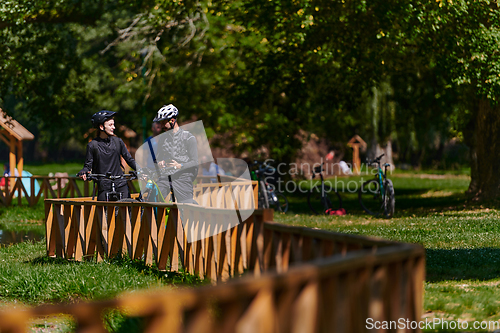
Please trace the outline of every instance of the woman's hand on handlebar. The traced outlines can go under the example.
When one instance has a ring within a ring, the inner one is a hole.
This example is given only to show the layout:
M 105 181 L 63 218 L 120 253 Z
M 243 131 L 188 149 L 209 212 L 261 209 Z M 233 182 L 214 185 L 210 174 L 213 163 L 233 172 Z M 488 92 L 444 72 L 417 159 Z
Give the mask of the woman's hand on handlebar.
M 79 178 L 80 178 L 85 181 L 87 180 L 87 174 L 91 173 L 89 172 L 83 172 L 85 173 L 80 173 L 78 174 Z

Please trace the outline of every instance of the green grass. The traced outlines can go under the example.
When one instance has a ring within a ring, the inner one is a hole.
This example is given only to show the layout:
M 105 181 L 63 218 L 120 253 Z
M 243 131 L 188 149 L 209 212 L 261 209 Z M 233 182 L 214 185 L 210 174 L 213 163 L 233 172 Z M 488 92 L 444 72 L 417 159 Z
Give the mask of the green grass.
M 275 221 L 286 224 L 316 228 L 351 234 L 364 235 L 405 242 L 422 244 L 426 249 L 426 273 L 424 311 L 426 319 L 443 318 L 450 320 L 466 320 L 470 322 L 500 320 L 500 222 L 500 211 L 496 205 L 472 205 L 467 202 L 465 193 L 471 179 L 465 175 L 434 175 L 398 173 L 390 176 L 394 183 L 396 195 L 396 213 L 393 219 L 381 219 L 367 215 L 361 210 L 356 193 L 342 192 L 343 202 L 348 214 L 344 216 L 311 216 L 303 193 L 287 194 L 290 204 L 290 212 L 286 214 L 275 214 Z M 361 176 L 332 179 L 328 180 L 340 188 L 339 182 L 360 182 Z M 362 177 L 366 180 L 370 177 Z
M 29 207 L 26 202 L 23 207 L 15 205 L 8 207 L 0 206 L 0 230 L 7 230 L 17 232 L 32 232 L 44 235 L 45 233 L 44 219 L 45 215 L 44 211 L 43 198 L 33 207 Z
M 182 284 L 195 285 L 205 283 L 198 278 L 185 273 L 161 272 L 139 261 L 126 258 L 118 258 L 106 260 L 100 264 L 92 261 L 86 262 L 75 262 L 54 258 L 50 258 L 45 255 L 45 241 L 33 243 L 26 242 L 7 247 L 0 248 L 0 301 L 8 302 L 19 301 L 26 304 L 34 305 L 43 303 L 64 302 L 71 302 L 77 300 L 91 300 L 112 298 L 124 291 L 156 288 Z
M 160 288 L 175 288 L 181 285 L 194 286 L 209 283 L 184 272 L 162 272 L 140 261 L 122 257 L 106 260 L 100 263 L 94 261 L 84 262 L 77 262 L 54 258 L 50 258 L 45 255 L 45 241 L 38 242 L 27 242 L 0 248 L 0 310 L 16 307 L 30 306 L 48 303 L 71 302 L 90 300 L 110 299 L 126 291 Z M 118 311 L 112 311 L 104 316 L 108 331 L 118 332 L 133 326 L 140 328 L 143 323 L 140 319 L 127 317 Z M 48 328 L 59 331 L 74 331 L 74 324 L 73 319 L 61 316 L 38 319 L 33 326 L 34 329 Z
M 80 163 L 73 162 L 71 163 L 62 163 L 64 164 L 59 163 L 39 164 L 24 164 L 23 170 L 29 171 L 31 174 L 41 176 L 47 176 L 51 173 L 62 172 L 62 173 L 67 172 L 69 176 L 75 176 L 77 172 L 79 172 L 83 167 L 83 161 Z

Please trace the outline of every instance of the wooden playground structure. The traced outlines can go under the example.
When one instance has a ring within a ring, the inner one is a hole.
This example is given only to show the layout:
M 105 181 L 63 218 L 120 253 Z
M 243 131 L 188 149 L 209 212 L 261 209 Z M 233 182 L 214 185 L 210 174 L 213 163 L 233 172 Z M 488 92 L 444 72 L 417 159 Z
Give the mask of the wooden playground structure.
M 6 143 L 9 148 L 9 165 L 10 169 L 9 171 L 11 175 L 15 175 L 15 170 L 17 167 L 20 176 L 22 173 L 24 161 L 23 158 L 23 141 L 34 139 L 34 135 L 14 119 L 6 114 L 1 108 L 0 110 L 0 139 Z
M 0 332 L 26 332 L 35 318 L 65 314 L 73 317 L 78 331 L 106 332 L 103 316 L 108 310 L 120 310 L 128 316 L 143 318 L 145 332 L 367 332 L 366 323 L 367 317 L 377 321 L 396 321 L 401 318 L 419 322 L 422 314 L 423 286 L 425 271 L 425 252 L 421 246 L 279 224 L 273 221 L 273 210 L 253 210 L 256 204 L 254 186 L 232 188 L 223 184 L 209 190 L 204 188 L 197 192 L 198 200 L 204 200 L 208 207 L 204 208 L 187 204 L 117 203 L 95 202 L 88 198 L 68 199 L 46 199 L 47 254 L 73 260 L 100 260 L 104 257 L 123 253 L 151 264 L 155 263 L 160 270 L 173 271 L 182 269 L 212 281 L 212 286 L 164 291 L 126 293 L 112 300 L 61 305 L 44 305 L 25 310 L 13 310 L 0 312 Z M 234 225 L 227 225 L 227 216 L 236 209 L 239 216 L 248 216 Z M 187 240 L 189 235 L 198 235 L 192 243 Z

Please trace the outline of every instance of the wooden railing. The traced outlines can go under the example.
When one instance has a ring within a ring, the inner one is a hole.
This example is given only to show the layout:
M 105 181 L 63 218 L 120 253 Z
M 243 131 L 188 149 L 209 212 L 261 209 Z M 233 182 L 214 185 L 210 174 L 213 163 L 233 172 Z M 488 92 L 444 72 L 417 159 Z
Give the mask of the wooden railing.
M 145 332 L 356 332 L 367 331 L 367 318 L 376 321 L 420 321 L 422 308 L 425 255 L 422 246 L 273 223 L 273 210 L 256 210 L 241 223 L 234 226 L 223 224 L 232 209 L 202 208 L 191 205 L 152 204 L 144 203 L 126 205 L 119 203 L 89 202 L 82 200 L 52 200 L 46 200 L 47 242 L 47 254 L 79 260 L 114 255 L 121 251 L 150 263 L 155 262 L 160 269 L 177 270 L 182 266 L 191 273 L 211 279 L 216 286 L 172 291 L 138 292 L 124 295 L 109 301 L 61 305 L 41 306 L 23 311 L 6 311 L 0 314 L 0 332 L 16 332 L 28 330 L 31 318 L 62 313 L 74 316 L 78 330 L 104 332 L 103 314 L 112 309 L 122 309 L 129 317 L 144 317 Z M 188 242 L 188 235 L 199 235 L 195 242 Z M 420 331 L 408 327 L 400 331 Z M 239 216 L 245 216 L 245 210 L 238 210 Z M 228 278 L 244 275 L 237 279 Z M 183 219 L 179 219 L 182 209 Z
M 42 196 L 46 199 L 51 198 L 63 198 L 88 197 L 92 195 L 93 183 L 81 181 L 79 177 L 61 177 L 39 176 L 22 177 L 12 176 L 7 176 L 5 182 L 6 186 L 0 187 L 0 204 L 7 206 L 11 205 L 16 195 L 18 205 L 22 205 L 22 197 L 25 198 L 30 206 L 36 205 Z M 128 185 L 132 194 L 138 192 L 133 182 L 129 181 Z M 22 179 L 28 179 L 30 183 L 29 190 L 24 186 Z M 77 180 L 82 183 L 83 191 L 77 184 Z M 39 190 L 36 194 L 35 183 L 39 186 Z
M 246 181 L 248 180 L 243 177 L 238 177 L 226 175 L 219 175 L 219 174 L 215 176 L 197 176 L 196 180 L 201 183 L 214 183 L 219 182 L 221 183 L 239 181 Z
M 23 311 L 7 311 L 0 314 L 0 331 L 5 332 L 22 332 L 28 330 L 30 320 L 38 317 L 59 314 L 66 314 L 75 317 L 77 331 L 104 332 L 102 315 L 112 309 L 122 309 L 127 316 L 144 318 L 144 332 L 367 332 L 367 319 L 371 318 L 373 322 L 397 322 L 402 318 L 411 322 L 421 320 L 424 270 L 424 257 L 422 248 L 400 244 L 372 250 L 355 251 L 329 257 L 290 267 L 286 274 L 268 273 L 258 278 L 244 277 L 217 286 L 173 291 L 138 292 L 123 295 L 115 299 L 99 302 L 41 306 Z M 420 328 L 414 329 L 409 325 L 397 332 L 420 332 Z
M 257 207 L 258 199 L 258 181 L 233 181 L 235 182 L 217 183 L 203 183 L 197 184 L 194 188 L 194 198 L 202 207 L 223 208 L 227 208 L 234 209 L 233 201 L 236 201 L 237 207 L 244 209 L 252 209 Z
M 0 188 L 0 203 L 6 206 L 11 205 L 16 195 L 18 205 L 22 205 L 22 198 L 24 196 L 30 206 L 36 205 L 42 196 L 47 199 L 72 198 L 90 197 L 93 191 L 92 182 L 83 182 L 77 177 L 56 177 L 42 176 L 20 177 L 8 176 L 10 177 L 3 177 L 13 184 Z M 226 187 L 225 195 L 231 189 L 237 197 L 240 197 L 240 192 L 244 192 L 245 198 L 249 198 L 246 192 L 253 191 L 256 198 L 257 196 L 257 183 L 250 181 L 243 181 L 238 178 L 228 176 L 224 176 L 224 183 L 199 183 L 194 188 L 194 197 L 209 205 L 212 205 L 211 201 L 216 201 L 223 204 L 222 198 L 215 195 L 222 195 L 221 191 L 213 190 L 219 187 Z M 138 193 L 137 186 L 134 181 L 128 181 L 129 189 L 131 193 Z M 29 179 L 30 185 L 28 189 L 24 186 L 22 179 Z M 35 190 L 35 182 L 39 187 L 39 192 Z M 82 184 L 83 190 L 79 187 L 78 183 Z M 212 207 L 226 208 L 222 206 L 214 206 Z M 245 203 L 247 207 L 249 202 Z M 234 181 L 233 185 L 230 184 Z

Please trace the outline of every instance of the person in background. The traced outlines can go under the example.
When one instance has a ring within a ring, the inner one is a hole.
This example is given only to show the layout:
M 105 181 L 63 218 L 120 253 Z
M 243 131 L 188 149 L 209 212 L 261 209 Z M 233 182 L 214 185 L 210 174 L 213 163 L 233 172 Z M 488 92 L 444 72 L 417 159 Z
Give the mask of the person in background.
M 213 176 L 215 177 L 218 175 L 225 175 L 225 173 L 223 169 L 212 161 L 208 161 L 208 160 L 207 156 L 203 156 L 201 160 L 202 171 L 202 175 L 205 176 Z M 217 181 L 216 177 L 215 180 L 216 181 Z
M 349 166 L 345 161 L 341 160 L 338 164 L 340 171 L 343 174 L 348 175 L 352 174 L 352 172 Z M 325 158 L 326 162 L 330 162 L 333 163 L 335 155 L 335 153 L 332 149 L 326 156 Z
M 158 135 L 162 133 L 162 128 L 160 123 L 158 122 L 153 122 L 151 128 L 153 134 L 147 138 L 145 142 L 146 142 L 152 139 Z
M 156 154 L 157 154 L 158 150 L 158 140 L 157 136 L 162 133 L 162 127 L 160 123 L 158 122 L 154 122 L 153 120 L 151 128 L 152 132 L 152 135 L 147 138 L 145 142 L 148 143 L 148 149 Z M 155 167 L 153 159 L 148 159 L 147 163 L 147 167 L 150 169 L 155 169 Z M 151 156 L 153 155 L 151 152 Z
M 3 176 L 0 180 L 0 188 L 4 189 L 6 185 L 7 182 L 6 181 L 7 178 L 4 178 L 9 176 L 9 164 L 4 164 L 4 167 Z

